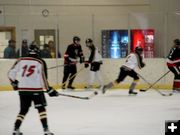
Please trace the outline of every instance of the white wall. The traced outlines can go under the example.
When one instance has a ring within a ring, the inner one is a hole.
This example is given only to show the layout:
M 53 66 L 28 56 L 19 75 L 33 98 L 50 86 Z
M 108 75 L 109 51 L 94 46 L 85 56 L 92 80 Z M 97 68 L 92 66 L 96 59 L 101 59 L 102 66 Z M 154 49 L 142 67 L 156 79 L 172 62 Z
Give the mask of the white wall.
M 101 49 L 101 29 L 125 29 L 150 28 L 155 29 L 155 35 L 156 33 L 155 42 L 155 53 L 157 57 L 162 57 L 166 56 L 169 50 L 172 45 L 172 40 L 179 37 L 180 33 L 180 19 L 179 15 L 173 13 L 180 11 L 180 0 L 110 0 L 53 0 L 10 0 L 0 0 L 0 8 L 3 12 L 0 15 L 0 25 L 11 26 L 16 26 L 17 47 L 19 47 L 22 39 L 23 38 L 22 31 L 25 30 L 27 31 L 28 39 L 30 41 L 34 40 L 34 29 L 59 29 L 60 33 L 58 38 L 60 42 L 60 48 L 61 54 L 64 54 L 67 45 L 72 42 L 72 37 L 75 35 L 79 35 L 82 39 L 82 44 L 84 44 L 84 39 L 91 36 L 94 40 L 96 45 Z M 42 12 L 44 9 L 48 9 L 50 13 L 48 17 L 43 17 Z
M 141 74 L 144 77 L 151 83 L 153 83 L 158 79 L 165 73 L 168 71 L 167 66 L 166 68 L 166 63 L 165 59 L 145 59 L 146 67 L 140 71 L 137 68 L 137 72 Z M 103 64 L 101 71 L 105 84 L 116 79 L 119 74 L 119 70 L 120 66 L 124 63 L 125 59 L 104 59 Z M 1 74 L 0 79 L 0 90 L 3 90 L 3 87 L 8 86 L 10 85 L 7 77 L 7 73 L 13 64 L 15 60 L 0 60 L 0 65 L 4 65 L 0 67 Z M 60 85 L 62 81 L 63 75 L 63 67 L 58 67 L 60 68 L 49 69 L 48 72 L 48 79 L 51 85 Z M 87 83 L 89 76 L 89 69 L 83 69 L 77 76 L 74 82 L 75 85 L 81 86 Z M 173 82 L 173 75 L 174 74 L 170 73 L 168 75 L 161 80 L 158 84 L 161 88 L 167 86 L 170 88 Z M 48 67 L 52 67 L 58 65 L 62 65 L 63 63 L 63 59 L 46 59 L 46 60 Z M 128 77 L 122 84 L 127 84 L 129 85 L 131 83 L 132 79 Z M 78 64 L 78 71 L 82 68 L 85 66 L 82 64 Z M 143 80 L 142 81 L 141 79 L 139 84 L 145 84 Z M 118 86 L 121 87 L 121 85 Z

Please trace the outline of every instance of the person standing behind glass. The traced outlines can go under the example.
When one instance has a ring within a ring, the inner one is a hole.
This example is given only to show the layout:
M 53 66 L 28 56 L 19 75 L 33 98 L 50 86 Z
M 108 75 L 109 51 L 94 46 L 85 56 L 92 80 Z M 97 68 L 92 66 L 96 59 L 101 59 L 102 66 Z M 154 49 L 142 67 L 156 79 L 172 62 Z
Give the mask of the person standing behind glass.
M 45 49 L 41 50 L 40 55 L 41 58 L 52 58 L 51 53 L 50 55 L 49 45 L 48 44 L 44 44 L 44 48 Z
M 55 41 L 50 40 L 48 43 L 51 56 L 51 58 L 56 58 L 56 48 L 54 42 Z M 61 55 L 59 51 L 58 50 L 58 54 L 57 57 L 60 58 L 61 58 Z
M 17 52 L 17 56 L 18 58 L 21 57 L 27 57 L 29 53 L 28 47 L 28 43 L 26 39 L 22 40 L 22 46 L 21 51 L 19 48 Z
M 12 39 L 7 42 L 9 43 L 8 46 L 5 48 L 4 53 L 4 58 L 16 58 L 16 54 L 15 49 L 16 41 Z

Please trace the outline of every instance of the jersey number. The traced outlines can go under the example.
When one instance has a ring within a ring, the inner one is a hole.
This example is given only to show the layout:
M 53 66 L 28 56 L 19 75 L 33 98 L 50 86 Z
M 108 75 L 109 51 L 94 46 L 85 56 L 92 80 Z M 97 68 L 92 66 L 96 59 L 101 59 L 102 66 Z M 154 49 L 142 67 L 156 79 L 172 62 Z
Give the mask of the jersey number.
M 22 78 L 23 77 L 25 76 L 28 77 L 34 73 L 35 65 L 30 65 L 32 66 L 25 65 L 23 68 Z

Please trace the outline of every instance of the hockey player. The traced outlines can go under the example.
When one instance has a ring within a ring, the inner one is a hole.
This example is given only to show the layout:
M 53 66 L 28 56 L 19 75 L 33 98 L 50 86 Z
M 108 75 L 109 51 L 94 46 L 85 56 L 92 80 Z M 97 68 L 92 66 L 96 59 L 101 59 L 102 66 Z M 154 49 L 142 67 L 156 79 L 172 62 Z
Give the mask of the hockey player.
M 168 54 L 167 65 L 168 67 L 173 74 L 174 72 L 174 76 L 173 91 L 176 92 L 180 92 L 180 39 L 175 39 L 174 41 L 174 45 L 170 51 L 169 56 Z
M 135 70 L 134 70 L 137 65 L 140 69 L 144 67 L 145 66 L 145 62 L 144 64 L 143 59 L 141 55 L 142 55 L 143 49 L 139 46 L 138 45 L 135 49 L 135 52 L 128 55 L 126 61 L 120 68 L 120 72 L 118 78 L 113 82 L 111 82 L 103 87 L 102 92 L 103 93 L 105 93 L 107 89 L 108 89 L 121 82 L 128 76 L 132 77 L 134 80 L 131 84 L 129 90 L 129 94 L 131 94 L 135 95 L 138 93 L 134 91 L 135 85 L 136 87 L 138 80 L 139 82 L 139 78 Z
M 100 73 L 100 67 L 102 64 L 102 57 L 100 53 L 100 52 L 97 47 L 94 46 L 93 41 L 92 39 L 88 38 L 85 42 L 87 47 L 89 48 L 90 52 L 89 60 L 85 62 L 85 68 L 86 68 L 90 65 L 88 64 L 92 65 L 90 67 L 90 76 L 88 84 L 88 86 L 84 88 L 90 89 L 90 87 L 91 89 L 95 78 L 96 76 L 99 82 L 101 87 L 103 87 L 104 84 Z
M 44 135 L 52 135 L 54 134 L 49 131 L 46 112 L 45 106 L 47 105 L 43 89 L 45 88 L 46 89 L 49 96 L 58 96 L 58 92 L 48 85 L 47 76 L 47 70 L 46 63 L 42 59 L 38 58 L 39 49 L 36 45 L 32 44 L 29 48 L 29 57 L 25 57 L 21 58 L 18 59 L 10 70 L 9 69 L 8 76 L 9 78 L 14 90 L 16 90 L 19 92 L 20 100 L 20 110 L 19 114 L 18 114 L 15 122 L 14 127 L 13 135 L 22 135 L 22 132 L 20 132 L 20 127 L 26 115 L 27 114 L 32 102 L 34 102 L 35 108 L 38 110 L 40 118 L 44 131 Z
M 75 74 L 77 73 L 77 69 L 76 65 L 78 61 L 78 56 L 80 59 L 80 63 L 83 63 L 84 62 L 84 58 L 82 49 L 80 43 L 80 38 L 76 36 L 74 37 L 73 38 L 73 43 L 69 45 L 68 46 L 66 51 L 64 55 L 64 65 L 65 63 L 64 70 L 64 75 L 62 83 L 63 85 L 62 84 L 62 89 L 66 89 L 66 82 L 68 78 L 70 78 L 69 81 L 67 88 L 72 89 L 72 90 L 76 88 L 72 86 L 73 80 L 74 80 L 76 76 Z

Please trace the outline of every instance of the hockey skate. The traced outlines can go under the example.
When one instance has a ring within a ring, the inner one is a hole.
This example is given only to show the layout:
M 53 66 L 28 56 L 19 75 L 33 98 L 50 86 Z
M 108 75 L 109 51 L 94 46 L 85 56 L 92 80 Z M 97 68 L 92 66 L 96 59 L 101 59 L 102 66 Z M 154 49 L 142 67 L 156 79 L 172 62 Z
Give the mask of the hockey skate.
M 139 93 L 132 91 L 134 90 L 129 90 L 129 95 L 137 95 Z
M 64 90 L 67 88 L 64 86 L 60 87 Z
M 49 131 L 45 131 L 44 134 L 45 135 L 53 135 L 55 134 Z
M 107 90 L 107 86 L 105 84 L 102 89 L 102 92 L 104 95 Z
M 115 83 L 112 82 L 108 83 L 108 84 L 103 86 L 102 88 L 102 92 L 104 95 L 107 90 L 108 89 L 113 87 L 115 85 L 113 84 Z
M 14 130 L 16 131 L 13 131 L 13 135 L 23 135 L 23 133 L 18 130 Z
M 75 87 L 68 85 L 67 88 L 73 90 L 75 89 Z

